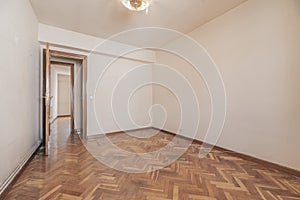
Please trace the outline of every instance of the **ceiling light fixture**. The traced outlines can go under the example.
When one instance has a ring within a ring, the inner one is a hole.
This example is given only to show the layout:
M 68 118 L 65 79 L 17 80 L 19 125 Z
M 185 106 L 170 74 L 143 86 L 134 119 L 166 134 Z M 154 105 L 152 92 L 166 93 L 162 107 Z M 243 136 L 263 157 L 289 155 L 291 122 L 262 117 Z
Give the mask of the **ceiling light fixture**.
M 148 11 L 148 7 L 149 7 L 152 0 L 121 0 L 124 6 L 130 10 L 135 11 L 141 11 L 146 10 L 147 13 Z

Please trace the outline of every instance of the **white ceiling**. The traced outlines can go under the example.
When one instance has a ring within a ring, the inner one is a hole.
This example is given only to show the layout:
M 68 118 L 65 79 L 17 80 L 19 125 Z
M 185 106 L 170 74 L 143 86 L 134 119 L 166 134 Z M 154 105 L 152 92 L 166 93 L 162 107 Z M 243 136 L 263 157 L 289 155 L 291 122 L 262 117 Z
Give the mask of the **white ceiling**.
M 120 0 L 34 0 L 30 0 L 37 16 L 39 21 L 42 23 L 86 34 L 103 38 L 107 38 L 122 31 L 134 28 L 148 27 L 151 26 L 167 28 L 186 33 L 190 32 L 201 25 L 235 7 L 247 0 L 153 0 L 147 16 L 145 12 L 138 13 L 130 11 L 123 7 Z

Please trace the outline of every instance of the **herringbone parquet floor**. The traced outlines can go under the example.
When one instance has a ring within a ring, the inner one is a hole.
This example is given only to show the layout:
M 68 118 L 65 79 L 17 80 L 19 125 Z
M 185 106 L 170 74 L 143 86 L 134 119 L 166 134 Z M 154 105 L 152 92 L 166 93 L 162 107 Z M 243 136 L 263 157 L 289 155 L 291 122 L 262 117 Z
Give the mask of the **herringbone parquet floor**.
M 235 156 L 227 152 L 215 150 L 202 159 L 198 158 L 199 144 L 193 143 L 187 152 L 175 162 L 164 168 L 153 172 L 138 174 L 127 173 L 108 168 L 99 162 L 86 150 L 78 136 L 69 134 L 68 119 L 62 119 L 56 121 L 52 128 L 52 134 L 50 140 L 50 157 L 45 157 L 37 154 L 14 185 L 6 197 L 6 199 L 34 200 L 39 199 L 62 199 L 66 200 L 87 199 L 130 200 L 202 200 L 206 199 L 233 200 L 244 200 L 248 199 L 255 200 L 263 199 L 282 200 L 291 200 L 300 199 L 300 179 L 291 175 L 265 167 L 257 163 L 251 162 Z M 108 136 L 112 142 L 124 149 L 134 152 L 143 152 L 152 151 L 169 142 L 174 136 L 164 133 L 160 133 L 148 139 L 138 139 L 121 133 Z M 144 130 L 141 134 L 145 134 L 148 130 Z M 94 143 L 95 139 L 89 142 Z M 105 151 L 108 155 L 110 151 Z

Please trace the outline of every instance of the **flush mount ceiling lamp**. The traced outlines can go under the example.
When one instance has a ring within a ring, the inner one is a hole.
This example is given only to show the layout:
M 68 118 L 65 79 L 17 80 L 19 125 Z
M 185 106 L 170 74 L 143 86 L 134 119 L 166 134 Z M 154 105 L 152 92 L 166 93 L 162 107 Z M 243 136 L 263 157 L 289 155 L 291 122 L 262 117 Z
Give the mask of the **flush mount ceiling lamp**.
M 121 0 L 124 6 L 128 9 L 132 11 L 141 11 L 145 10 L 148 11 L 148 7 L 149 7 L 152 0 Z

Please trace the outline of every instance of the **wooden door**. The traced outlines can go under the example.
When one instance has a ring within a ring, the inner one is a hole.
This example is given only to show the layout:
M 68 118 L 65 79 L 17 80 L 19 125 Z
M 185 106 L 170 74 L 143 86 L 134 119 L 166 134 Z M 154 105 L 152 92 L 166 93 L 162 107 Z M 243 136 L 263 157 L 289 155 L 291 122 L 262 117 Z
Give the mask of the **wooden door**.
M 74 114 L 74 110 L 75 108 L 74 103 L 75 105 L 74 97 L 75 99 L 74 92 L 74 87 L 75 73 L 74 64 L 72 64 L 71 67 L 71 91 L 70 95 L 71 103 L 71 133 L 74 133 L 74 128 L 75 130 L 74 125 L 75 127 L 74 123 L 75 125 L 74 119 L 75 121 Z
M 50 125 L 50 99 L 51 101 L 50 92 L 50 62 L 51 64 L 50 55 L 49 45 L 47 42 L 46 46 L 45 55 L 44 60 L 45 58 L 44 73 L 44 95 L 43 93 L 44 101 L 44 143 L 45 147 L 44 154 L 47 155 L 48 155 L 49 147 L 49 143 Z
M 86 139 L 87 135 L 87 98 L 86 100 L 87 94 L 86 84 L 87 80 L 87 57 L 84 57 L 82 60 L 82 86 L 81 84 L 82 90 L 82 128 L 81 137 L 82 139 Z

